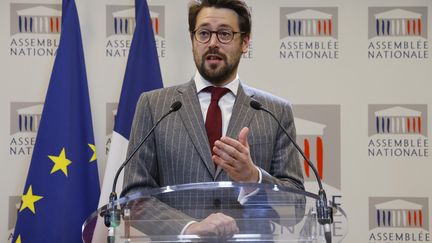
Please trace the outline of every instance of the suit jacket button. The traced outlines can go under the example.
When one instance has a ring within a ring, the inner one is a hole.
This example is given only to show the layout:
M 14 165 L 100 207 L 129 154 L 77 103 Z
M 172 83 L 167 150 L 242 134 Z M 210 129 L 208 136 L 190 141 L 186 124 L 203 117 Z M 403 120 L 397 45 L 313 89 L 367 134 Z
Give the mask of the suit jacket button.
M 220 208 L 221 204 L 221 200 L 220 199 L 216 199 L 213 201 L 213 205 L 218 208 Z

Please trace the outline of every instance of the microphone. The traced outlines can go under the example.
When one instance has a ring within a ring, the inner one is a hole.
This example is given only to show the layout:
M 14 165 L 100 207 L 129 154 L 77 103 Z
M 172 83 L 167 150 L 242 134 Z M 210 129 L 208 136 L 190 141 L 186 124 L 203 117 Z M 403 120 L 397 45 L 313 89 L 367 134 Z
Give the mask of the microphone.
M 330 225 L 333 221 L 332 207 L 328 207 L 326 194 L 323 188 L 322 183 L 317 170 L 310 160 L 306 156 L 303 151 L 296 142 L 289 134 L 276 117 L 272 112 L 267 109 L 260 103 L 252 98 L 250 105 L 253 109 L 257 110 L 261 110 L 269 114 L 278 124 L 278 125 L 283 131 L 297 150 L 308 164 L 313 171 L 318 183 L 319 189 L 318 196 L 319 198 L 316 203 L 317 209 L 317 215 L 318 221 L 324 228 L 324 235 L 327 243 L 331 243 L 331 229 Z
M 126 159 L 116 172 L 113 183 L 112 190 L 109 196 L 109 204 L 117 200 L 117 196 L 116 189 L 118 178 L 120 173 L 126 165 L 130 162 L 132 158 L 138 151 L 153 132 L 160 122 L 170 114 L 177 111 L 182 107 L 182 103 L 180 101 L 176 101 L 171 104 L 170 108 L 155 124 L 146 135 L 135 148 L 133 151 Z M 120 213 L 116 206 L 113 208 L 108 208 L 107 211 L 109 212 L 104 215 L 104 222 L 106 226 L 110 228 L 119 226 L 120 220 Z M 113 206 L 115 205 L 110 205 Z

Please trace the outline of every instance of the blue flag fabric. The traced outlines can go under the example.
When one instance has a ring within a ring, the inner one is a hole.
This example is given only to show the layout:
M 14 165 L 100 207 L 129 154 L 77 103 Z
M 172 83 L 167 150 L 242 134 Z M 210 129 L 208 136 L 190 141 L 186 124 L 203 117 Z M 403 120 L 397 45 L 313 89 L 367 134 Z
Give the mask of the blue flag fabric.
M 147 1 L 143 0 L 135 0 L 136 20 L 136 26 L 131 45 L 120 98 L 115 124 L 114 130 L 125 138 L 129 140 L 130 131 L 136 105 L 140 95 L 143 92 L 163 87 L 160 68 L 158 58 L 155 39 L 152 27 L 152 22 L 148 6 Z
M 60 42 L 54 64 L 42 114 L 41 120 L 22 198 L 14 233 L 13 242 L 48 243 L 52 242 L 73 243 L 81 242 L 81 227 L 86 218 L 96 209 L 100 192 L 90 106 L 83 50 L 77 10 L 74 0 L 63 0 L 62 11 L 62 30 L 60 38 Z
M 118 108 L 115 120 L 115 124 L 111 139 L 111 143 L 106 166 L 99 204 L 100 207 L 107 203 L 109 195 L 112 189 L 112 185 L 114 178 L 116 172 L 126 157 L 129 137 L 136 105 L 141 93 L 163 87 L 161 74 L 156 46 L 155 38 L 152 26 L 152 21 L 146 0 L 135 0 L 136 20 L 136 25 L 130 49 Z M 121 190 L 124 177 L 120 176 L 117 185 L 117 190 Z

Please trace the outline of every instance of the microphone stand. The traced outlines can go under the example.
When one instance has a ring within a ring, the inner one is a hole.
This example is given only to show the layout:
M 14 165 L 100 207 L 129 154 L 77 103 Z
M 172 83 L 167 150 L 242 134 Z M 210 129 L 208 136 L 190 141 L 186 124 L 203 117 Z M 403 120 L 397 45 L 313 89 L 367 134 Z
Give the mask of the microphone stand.
M 297 150 L 308 164 L 313 171 L 318 183 L 319 188 L 318 195 L 318 200 L 316 201 L 317 215 L 318 221 L 324 228 L 324 236 L 327 243 L 331 243 L 331 230 L 330 225 L 333 221 L 332 207 L 329 207 L 328 204 L 327 197 L 317 170 L 310 160 L 307 157 L 299 146 L 289 134 L 276 117 L 272 112 L 262 106 L 262 104 L 255 100 L 253 100 L 249 103 L 251 107 L 256 110 L 261 110 L 269 114 L 278 124 L 278 125 L 283 131 Z
M 162 120 L 170 114 L 177 111 L 181 108 L 182 104 L 180 101 L 176 101 L 170 106 L 170 110 L 167 112 L 160 118 L 157 121 L 147 134 L 135 148 L 132 152 L 126 159 L 116 172 L 113 183 L 112 190 L 109 196 L 109 201 L 106 212 L 103 216 L 104 216 L 104 223 L 107 228 L 108 226 L 108 232 L 107 243 L 115 243 L 115 228 L 120 225 L 121 216 L 120 218 L 121 210 L 117 207 L 119 206 L 114 204 L 117 199 L 117 195 L 116 190 L 117 183 L 120 173 L 123 169 L 131 160 L 134 155 L 135 155 L 145 142 Z

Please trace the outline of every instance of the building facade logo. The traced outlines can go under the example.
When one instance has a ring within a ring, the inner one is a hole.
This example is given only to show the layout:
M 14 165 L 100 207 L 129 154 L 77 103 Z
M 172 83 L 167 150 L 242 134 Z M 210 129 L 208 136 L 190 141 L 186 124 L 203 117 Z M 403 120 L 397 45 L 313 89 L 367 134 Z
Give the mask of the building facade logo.
M 9 154 L 12 156 L 21 155 L 25 155 L 29 156 L 32 152 L 34 147 L 36 136 L 39 126 L 43 107 L 43 103 L 37 102 L 10 102 L 10 131 Z
M 340 107 L 337 105 L 294 105 L 293 107 L 295 118 L 295 123 L 297 134 L 297 142 L 303 150 L 305 154 L 314 164 L 318 171 L 319 176 L 325 184 L 340 191 L 341 186 L 340 131 Z M 309 181 L 313 184 L 316 183 L 316 178 L 306 161 L 303 161 L 305 181 Z
M 307 7 L 303 8 L 299 7 L 282 7 L 280 10 L 280 51 L 279 55 L 280 59 L 307 59 L 320 60 L 339 59 L 338 27 L 338 8 L 334 7 Z
M 127 5 L 106 5 L 106 57 L 127 57 L 131 44 L 133 34 L 136 26 L 135 13 L 135 6 Z M 165 6 L 149 6 L 150 15 L 152 23 L 153 32 L 155 36 L 156 44 L 158 55 L 161 59 L 166 56 L 165 24 Z
M 10 3 L 10 34 L 11 38 L 9 48 L 10 48 L 9 53 L 12 56 L 55 56 L 59 41 L 59 34 L 61 31 L 61 5 L 57 4 L 46 4 L 24 3 Z
M 427 40 L 428 36 L 428 11 L 427 7 L 369 7 L 368 14 L 368 36 L 369 40 L 368 51 L 368 59 L 427 59 L 429 56 L 429 45 Z
M 420 197 L 416 198 L 380 197 L 369 197 L 369 242 L 430 242 L 431 240 L 429 230 L 429 203 L 428 198 Z
M 428 124 L 427 105 L 402 105 L 398 104 L 390 105 L 376 105 L 369 105 L 368 114 L 368 134 L 369 138 L 368 147 L 368 153 L 369 157 L 429 157 Z

